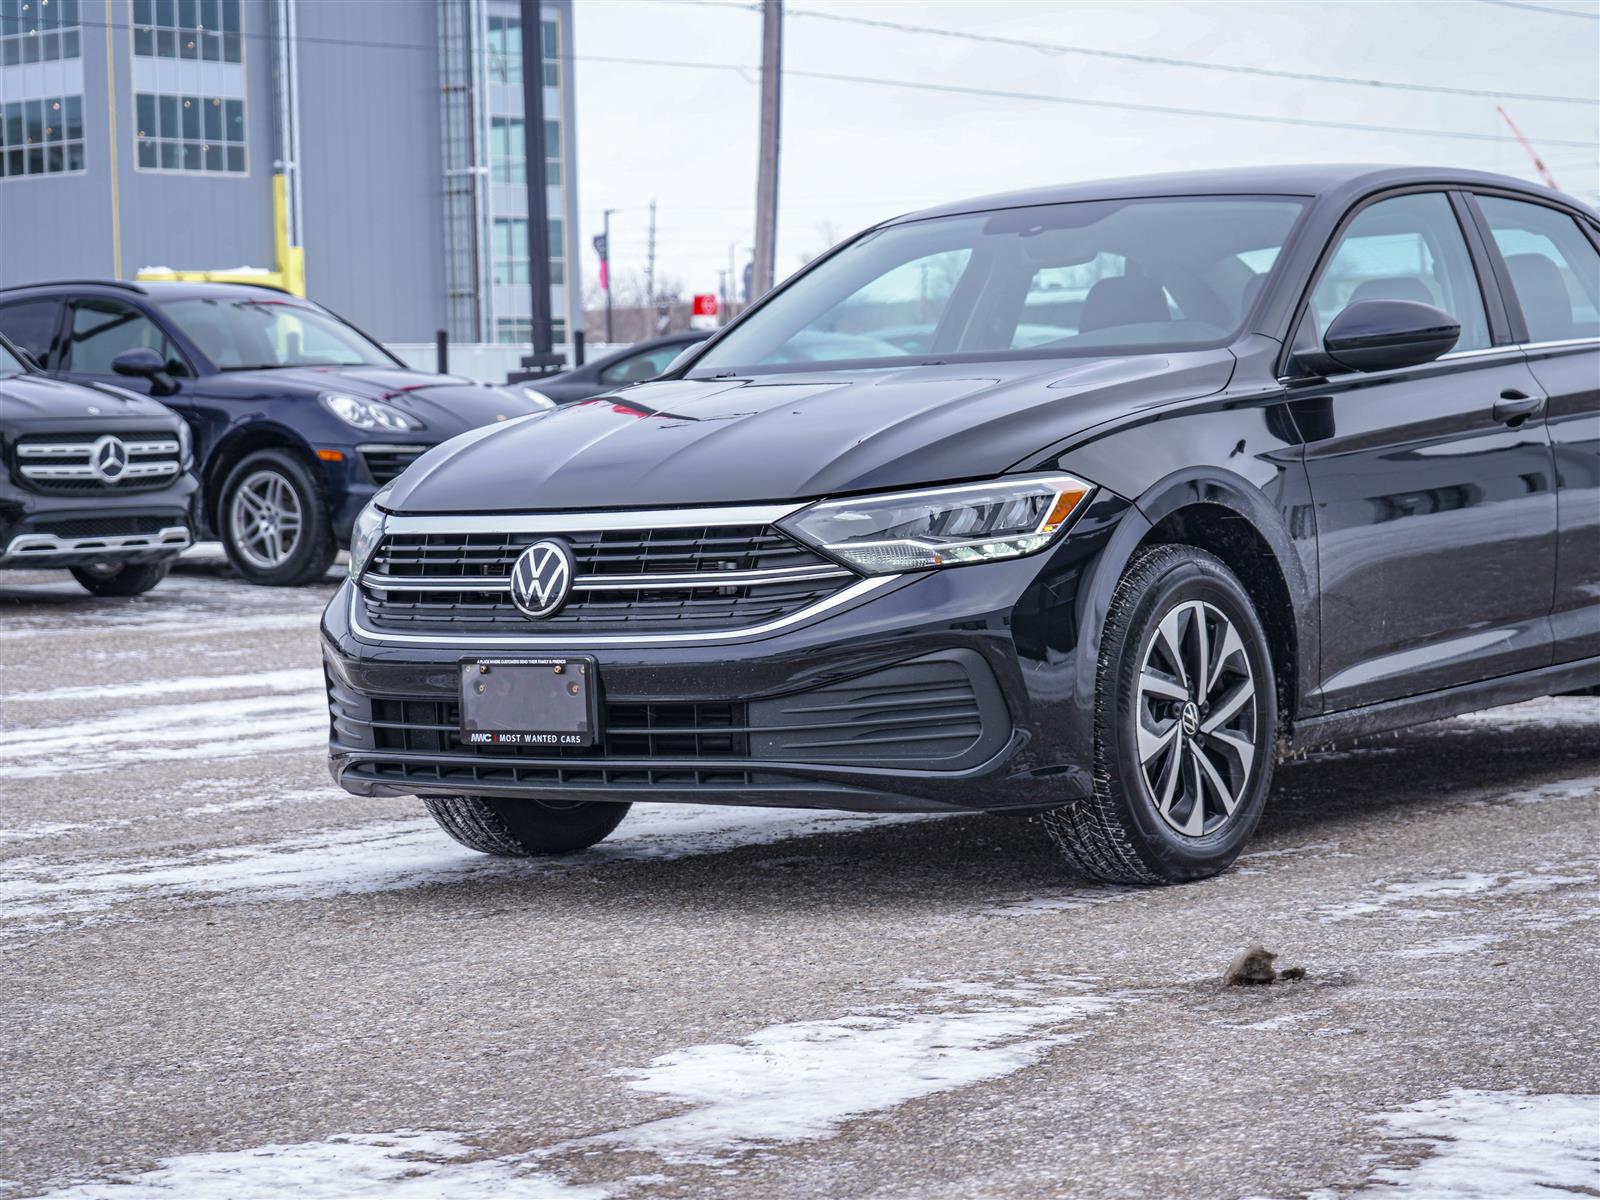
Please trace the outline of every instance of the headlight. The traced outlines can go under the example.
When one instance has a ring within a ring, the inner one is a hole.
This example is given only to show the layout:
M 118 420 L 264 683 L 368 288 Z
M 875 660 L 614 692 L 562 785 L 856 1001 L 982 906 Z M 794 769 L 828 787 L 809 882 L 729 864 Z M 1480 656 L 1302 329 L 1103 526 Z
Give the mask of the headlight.
M 336 393 L 319 396 L 321 403 L 332 413 L 347 424 L 359 429 L 369 430 L 409 431 L 423 428 L 421 423 L 394 408 L 379 402 Z
M 178 423 L 177 433 L 180 455 L 180 464 L 183 469 L 188 469 L 192 464 L 192 434 L 188 421 L 180 417 Z
M 392 486 L 384 486 L 373 498 L 357 517 L 351 533 L 349 574 L 352 579 L 359 579 L 384 535 L 386 516 L 379 505 L 387 500 L 392 490 Z
M 979 563 L 1028 555 L 1049 546 L 1093 489 L 1092 485 L 1066 474 L 1002 478 L 991 482 L 817 503 L 779 522 L 784 530 L 867 573 L 882 573 Z
M 557 403 L 550 397 L 530 386 L 524 386 L 521 390 L 526 399 L 543 409 L 553 408 Z

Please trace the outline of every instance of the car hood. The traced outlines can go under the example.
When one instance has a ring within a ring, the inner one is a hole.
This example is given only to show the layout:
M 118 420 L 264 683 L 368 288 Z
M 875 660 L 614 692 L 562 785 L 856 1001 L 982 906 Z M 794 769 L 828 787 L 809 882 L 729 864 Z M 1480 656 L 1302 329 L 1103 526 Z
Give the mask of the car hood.
M 139 420 L 170 428 L 177 418 L 164 405 L 135 393 L 111 386 L 68 383 L 39 374 L 0 377 L 0 425 L 46 420 L 55 421 L 81 419 L 87 423 L 110 421 Z
M 279 393 L 290 389 L 312 395 L 336 392 L 384 402 L 420 420 L 428 430 L 447 438 L 461 431 L 543 410 L 547 406 L 525 396 L 520 388 L 491 385 L 460 377 L 384 367 L 305 367 L 224 373 L 231 389 Z
M 789 500 L 997 475 L 1039 450 L 1128 411 L 1208 394 L 1225 387 L 1236 361 L 1226 349 L 1181 354 L 967 365 L 647 383 L 456 439 L 425 454 L 401 477 L 384 506 L 409 512 L 469 512 L 671 506 Z

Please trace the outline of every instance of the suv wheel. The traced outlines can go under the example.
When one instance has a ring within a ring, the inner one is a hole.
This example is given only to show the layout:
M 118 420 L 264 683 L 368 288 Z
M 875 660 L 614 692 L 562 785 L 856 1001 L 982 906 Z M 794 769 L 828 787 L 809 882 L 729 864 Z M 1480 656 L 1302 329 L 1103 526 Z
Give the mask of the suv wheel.
M 171 563 L 167 561 L 144 564 L 99 563 L 70 569 L 73 576 L 87 590 L 94 595 L 104 597 L 128 597 L 142 594 L 155 586 L 168 575 Z
M 1232 863 L 1260 820 L 1274 765 L 1277 724 L 1276 690 L 1269 648 L 1260 621 L 1241 583 L 1217 558 L 1193 547 L 1163 544 L 1139 553 L 1126 571 L 1109 608 L 1098 665 L 1094 794 L 1087 800 L 1044 814 L 1045 826 L 1068 861 L 1084 874 L 1111 882 L 1164 883 L 1197 879 L 1220 872 Z
M 219 509 L 220 534 L 230 562 L 249 582 L 271 586 L 295 586 L 320 580 L 338 553 L 325 502 L 308 468 L 296 455 L 284 450 L 268 449 L 249 454 L 230 471 L 221 491 Z
M 621 822 L 632 806 L 626 802 L 507 800 L 464 796 L 423 798 L 424 805 L 442 829 L 457 842 L 481 853 L 510 857 L 526 857 L 563 854 L 586 849 L 607 837 Z

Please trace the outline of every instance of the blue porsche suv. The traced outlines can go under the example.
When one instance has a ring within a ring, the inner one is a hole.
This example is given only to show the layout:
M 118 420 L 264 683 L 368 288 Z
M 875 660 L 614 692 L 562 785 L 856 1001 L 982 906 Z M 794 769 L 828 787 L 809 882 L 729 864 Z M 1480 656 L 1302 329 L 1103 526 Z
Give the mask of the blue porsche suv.
M 157 398 L 185 418 L 191 428 L 200 483 L 192 521 L 199 535 L 220 538 L 236 570 L 254 583 L 288 587 L 320 578 L 348 539 L 355 517 L 378 490 L 427 449 L 465 431 L 552 407 L 537 393 L 411 370 L 359 329 L 309 301 L 264 286 L 167 282 L 69 281 L 0 289 L 0 331 L 50 373 L 77 382 L 110 383 Z

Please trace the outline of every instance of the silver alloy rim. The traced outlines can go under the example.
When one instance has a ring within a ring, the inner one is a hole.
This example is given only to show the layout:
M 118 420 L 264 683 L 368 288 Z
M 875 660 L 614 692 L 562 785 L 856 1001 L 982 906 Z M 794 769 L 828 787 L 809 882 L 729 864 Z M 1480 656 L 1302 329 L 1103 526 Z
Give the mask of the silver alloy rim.
M 303 522 L 301 504 L 292 483 L 276 471 L 263 468 L 248 475 L 235 490 L 230 504 L 229 521 L 233 543 L 240 556 L 253 567 L 264 570 L 276 569 L 289 560 L 300 543 Z
M 1141 663 L 1135 717 L 1140 774 L 1148 796 L 1165 822 L 1182 836 L 1197 837 L 1214 833 L 1232 818 L 1251 776 L 1258 740 L 1255 682 L 1248 655 L 1237 629 L 1218 609 L 1202 601 L 1183 601 L 1166 614 L 1152 634 Z

